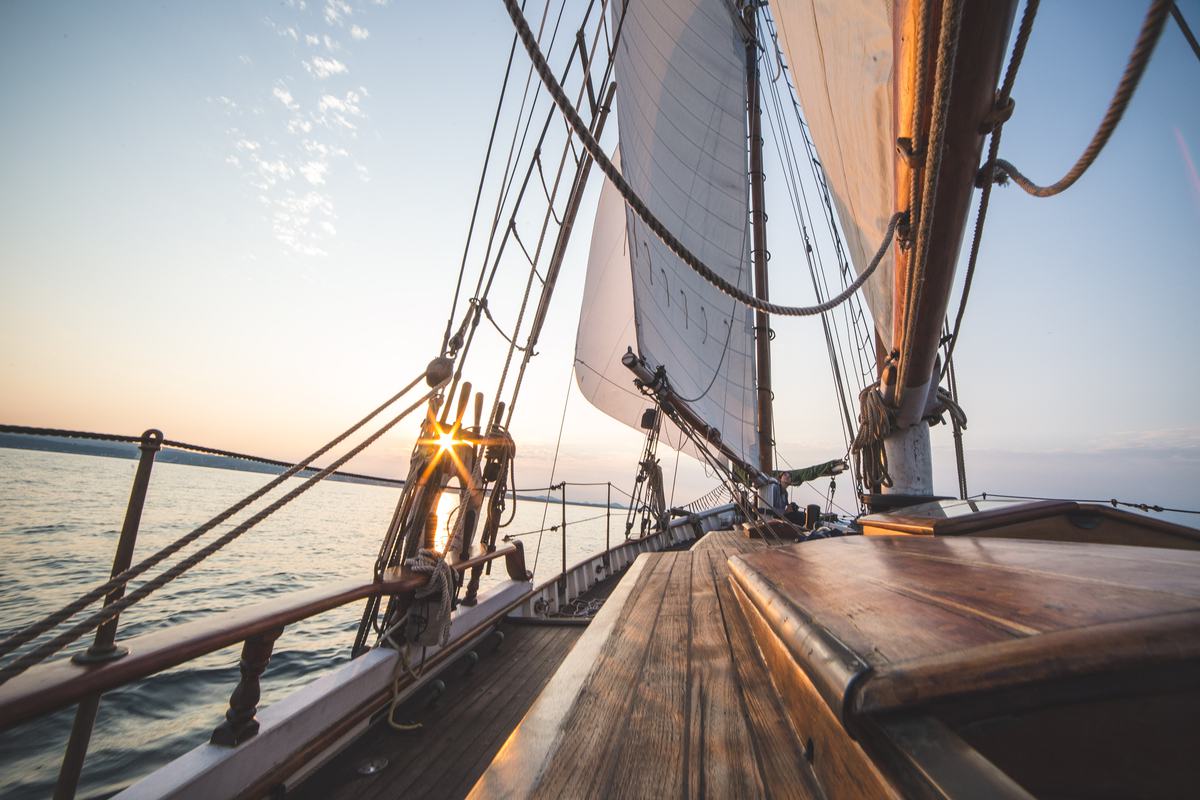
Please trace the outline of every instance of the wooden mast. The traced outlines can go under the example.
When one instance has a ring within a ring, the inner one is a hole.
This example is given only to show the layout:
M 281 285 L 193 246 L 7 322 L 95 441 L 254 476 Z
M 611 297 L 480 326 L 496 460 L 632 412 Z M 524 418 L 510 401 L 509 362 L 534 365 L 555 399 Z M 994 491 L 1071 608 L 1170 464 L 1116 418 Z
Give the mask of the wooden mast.
M 896 406 L 896 430 L 885 440 L 893 486 L 890 491 L 899 494 L 932 495 L 933 491 L 928 427 L 922 420 L 939 380 L 934 374 L 941 335 L 985 136 L 984 119 L 991 112 L 1017 0 L 962 0 L 962 7 L 938 181 L 932 188 L 931 215 L 923 285 L 910 287 L 911 258 L 916 252 L 915 240 L 908 249 L 895 246 L 895 283 L 892 344 L 899 353 L 898 362 L 881 373 L 884 397 Z M 897 138 L 914 139 L 916 153 L 911 162 L 898 152 L 894 160 L 896 209 L 909 209 L 912 170 L 923 170 L 935 95 L 936 68 L 943 3 L 932 0 L 900 0 L 894 8 L 894 80 L 893 129 Z M 920 109 L 919 137 L 913 137 L 912 123 L 917 97 L 917 70 L 923 70 L 925 90 Z M 918 64 L 918 22 L 927 14 L 927 43 L 922 64 Z M 911 334 L 905 342 L 905 330 L 911 326 Z
M 755 296 L 764 301 L 769 299 L 763 179 L 763 140 L 761 126 L 760 88 L 757 53 L 756 14 L 757 0 L 746 0 L 743 16 L 746 27 L 747 97 L 749 140 L 749 171 L 751 200 L 752 250 Z M 758 468 L 768 476 L 773 469 L 773 394 L 771 385 L 770 322 L 767 312 L 755 311 L 755 325 L 759 460 Z

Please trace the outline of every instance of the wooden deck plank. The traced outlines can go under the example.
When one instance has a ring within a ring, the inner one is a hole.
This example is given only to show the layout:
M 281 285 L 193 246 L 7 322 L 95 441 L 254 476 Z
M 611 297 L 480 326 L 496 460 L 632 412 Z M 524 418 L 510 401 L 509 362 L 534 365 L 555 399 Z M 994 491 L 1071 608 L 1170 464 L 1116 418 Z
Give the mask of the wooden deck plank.
M 508 626 L 505 641 L 499 650 L 487 655 L 464 680 L 460 668 L 452 666 L 446 676 L 447 692 L 435 706 L 397 715 L 403 721 L 422 721 L 422 729 L 409 733 L 395 732 L 385 725 L 377 726 L 291 791 L 288 796 L 311 800 L 368 800 L 406 796 L 458 798 L 465 795 L 583 631 L 579 628 L 560 626 Z M 356 767 L 367 760 L 385 758 L 388 766 L 373 776 L 359 776 Z
M 760 541 L 744 546 L 736 536 L 714 538 L 709 547 L 683 553 L 642 556 L 644 571 L 619 608 L 620 621 L 588 644 L 596 650 L 568 697 L 542 696 L 472 792 L 485 797 L 499 789 L 536 797 L 754 797 L 815 798 L 821 795 L 815 778 L 728 583 L 727 553 L 764 547 Z
M 755 539 L 747 537 L 737 530 L 721 530 L 707 532 L 688 552 L 695 552 L 713 551 L 723 554 L 725 558 L 745 552 L 751 552 L 768 547 L 772 543 L 762 539 Z
M 421 730 L 397 736 L 407 743 L 395 765 L 400 775 L 395 781 L 374 783 L 374 792 L 362 798 L 390 798 L 402 794 L 455 797 L 453 792 L 442 793 L 448 778 L 458 776 L 447 768 L 447 761 L 460 761 L 463 756 L 481 749 L 495 751 L 523 714 L 569 648 L 561 646 L 562 637 L 548 627 L 534 629 L 518 642 L 503 645 L 517 644 L 525 650 L 514 663 L 497 662 L 497 668 L 477 682 L 469 694 L 471 707 L 453 697 L 440 700 L 437 708 L 426 711 L 419 716 L 424 726 Z M 545 676 L 543 680 L 529 681 L 529 675 Z
M 602 796 L 609 780 L 608 767 L 619 746 L 632 701 L 631 687 L 638 683 L 665 591 L 677 553 L 642 555 L 647 562 L 637 585 L 623 606 L 624 613 L 601 652 L 563 724 L 564 733 L 534 787 L 533 796 L 548 798 Z
M 687 797 L 715 796 L 736 798 L 764 796 L 765 792 L 759 769 L 747 769 L 748 756 L 756 750 L 748 725 L 717 592 L 718 573 L 724 573 L 725 554 L 709 550 L 692 554 L 691 609 L 692 630 L 688 680 L 689 689 L 688 740 L 687 745 L 691 767 L 687 772 Z
M 513 693 L 520 703 L 521 712 L 515 715 L 506 715 L 504 719 L 497 718 L 489 724 L 480 738 L 488 743 L 502 743 L 523 718 L 524 714 L 544 688 L 547 681 L 529 681 L 518 675 L 520 681 L 519 690 Z M 458 781 L 448 796 L 460 798 L 465 797 L 479 777 L 484 772 L 500 747 L 495 745 L 488 747 L 473 747 L 468 749 L 468 758 L 464 759 L 462 772 L 458 776 Z M 547 659 L 554 658 L 554 664 L 550 666 L 549 672 L 553 673 L 566 654 L 565 652 L 548 652 L 542 658 Z
M 686 553 L 674 556 L 644 660 L 639 670 L 624 689 L 633 696 L 627 721 L 616 738 L 619 748 L 608 770 L 609 782 L 603 794 L 609 797 L 665 797 L 682 796 L 688 772 L 698 767 L 690 762 L 687 741 L 689 714 L 688 682 L 691 657 L 691 575 L 694 558 Z
M 799 800 L 821 796 L 803 751 L 803 746 L 788 718 L 735 597 L 730 583 L 726 563 L 711 564 L 720 617 L 730 654 L 731 663 L 736 672 L 733 679 L 738 687 L 753 746 L 753 753 L 762 784 L 769 788 L 771 796 Z

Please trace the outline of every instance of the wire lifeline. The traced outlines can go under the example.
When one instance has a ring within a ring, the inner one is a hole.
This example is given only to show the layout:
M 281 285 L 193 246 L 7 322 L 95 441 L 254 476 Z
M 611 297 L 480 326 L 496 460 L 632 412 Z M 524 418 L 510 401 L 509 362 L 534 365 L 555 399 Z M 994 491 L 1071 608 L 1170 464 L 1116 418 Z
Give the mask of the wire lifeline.
M 1123 501 L 1115 498 L 1101 499 L 1055 498 L 1051 497 L 1029 496 L 983 492 L 967 499 L 980 498 L 986 500 L 992 498 L 1030 500 L 1057 501 L 1082 503 L 1109 504 L 1115 507 L 1124 506 L 1150 512 L 1166 512 L 1190 514 L 1200 514 L 1200 510 L 1165 507 L 1159 505 L 1140 502 Z
M 52 639 L 6 665 L 0 671 L 0 685 L 56 653 L 88 632 L 118 616 L 126 609 L 173 580 L 228 544 L 308 490 L 369 446 L 403 419 L 438 393 L 440 387 L 431 390 L 329 466 L 225 534 L 123 597 L 101 609 Z
M 870 263 L 850 286 L 837 296 L 814 306 L 786 306 L 760 300 L 729 283 L 701 261 L 655 216 L 629 185 L 588 130 L 586 125 L 575 110 L 551 71 L 535 41 L 516 0 L 503 0 L 537 72 L 555 103 L 594 161 L 638 216 L 667 247 L 691 269 L 722 292 L 753 309 L 780 316 L 813 316 L 836 307 L 855 293 L 874 272 L 888 251 L 897 226 L 907 214 L 898 211 L 891 218 L 882 244 Z
M 1170 0 L 1154 0 L 1146 16 L 1124 72 L 1103 119 L 1088 145 L 1075 163 L 1061 179 L 1047 186 L 1036 185 L 1009 162 L 1003 159 L 996 160 L 995 180 L 1002 183 L 1009 178 L 1027 193 L 1037 197 L 1052 197 L 1071 187 L 1090 167 L 1103 149 L 1122 118 L 1148 64 L 1174 5 Z
M 519 109 L 504 173 L 501 179 L 500 191 L 493 217 L 492 225 L 473 296 L 485 299 L 489 296 L 493 281 L 508 240 L 509 229 L 505 227 L 493 262 L 492 254 L 504 209 L 517 176 L 516 166 L 530 131 L 542 85 L 536 87 L 527 116 L 525 111 L 529 98 L 529 91 L 533 78 L 532 66 L 528 73 L 521 104 Z M 449 390 L 450 395 L 454 394 L 461 379 L 468 354 L 480 321 L 479 315 L 475 315 L 466 337 Z M 514 204 L 513 214 L 519 208 L 532 175 L 533 166 L 532 161 L 526 172 Z M 551 34 L 549 50 L 553 50 L 561 22 L 566 0 L 562 0 Z M 551 0 L 546 0 L 538 36 L 539 41 L 549 17 Z M 552 111 L 548 113 L 535 149 L 541 146 L 548 130 Z M 469 311 L 465 319 L 472 319 Z M 488 263 L 493 264 L 489 273 Z M 523 127 L 520 119 L 525 119 Z M 488 283 L 484 288 L 485 277 Z
M 445 333 L 443 338 L 442 355 L 446 355 L 451 335 L 452 321 L 456 313 L 466 270 L 466 265 L 488 170 L 490 165 L 492 150 L 495 143 L 499 120 L 507 91 L 518 38 L 514 34 L 498 100 L 478 185 L 461 261 L 454 295 Z
M 66 429 L 48 428 L 5 424 L 0 426 L 0 434 L 9 434 L 117 442 L 118 443 L 140 444 L 143 440 L 141 436 L 101 433 Z M 287 461 L 168 439 L 163 439 L 160 443 L 161 447 L 229 458 L 267 465 L 288 468 L 294 466 L 294 462 Z M 345 477 L 401 485 L 405 482 L 400 479 L 351 472 L 339 471 L 336 475 Z M 309 467 L 314 470 L 319 468 Z
M 290 478 L 306 468 L 319 457 L 340 443 L 410 391 L 427 375 L 428 371 L 416 378 L 390 398 L 341 434 L 252 493 L 197 528 L 83 595 L 55 612 L 5 638 L 0 644 L 0 657 L 7 655 L 22 645 L 49 631 L 80 611 L 149 569 L 221 524 Z M 47 429 L 28 429 L 48 434 L 121 441 L 127 438 L 108 434 L 97 434 Z

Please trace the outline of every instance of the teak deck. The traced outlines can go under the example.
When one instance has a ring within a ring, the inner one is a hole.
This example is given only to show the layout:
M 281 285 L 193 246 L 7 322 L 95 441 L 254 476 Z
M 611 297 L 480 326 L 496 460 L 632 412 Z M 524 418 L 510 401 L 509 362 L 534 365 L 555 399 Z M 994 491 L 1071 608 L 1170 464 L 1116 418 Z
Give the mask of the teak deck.
M 790 725 L 732 591 L 725 562 L 731 556 L 764 548 L 764 542 L 731 532 L 709 533 L 689 552 L 649 554 L 640 557 L 473 790 L 476 797 L 684 797 L 693 796 L 810 798 L 820 796 L 805 760 L 804 747 Z
M 409 732 L 399 732 L 379 724 L 287 795 L 298 798 L 368 800 L 402 797 L 460 798 L 466 795 L 584 629 L 568 626 L 504 625 L 505 639 L 496 652 L 485 655 L 469 674 L 462 672 L 465 664 L 452 666 L 443 678 L 447 689 L 432 706 L 424 694 L 397 709 L 396 719 L 402 723 L 421 722 L 422 728 Z M 357 772 L 360 766 L 373 760 L 387 763 L 378 772 L 365 776 Z

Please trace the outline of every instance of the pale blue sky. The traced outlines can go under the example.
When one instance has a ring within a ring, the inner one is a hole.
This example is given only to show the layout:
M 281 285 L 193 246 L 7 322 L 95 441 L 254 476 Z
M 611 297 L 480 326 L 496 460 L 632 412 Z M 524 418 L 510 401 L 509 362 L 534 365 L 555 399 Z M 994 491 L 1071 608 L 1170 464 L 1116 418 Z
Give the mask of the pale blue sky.
M 309 3 L 4 3 L 0 10 L 0 312 L 0 417 L 9 422 L 132 432 L 154 424 L 176 437 L 287 458 L 305 453 L 419 370 L 438 347 L 512 29 L 499 0 L 453 3 Z M 1200 162 L 1200 65 L 1170 23 L 1128 115 L 1096 166 L 1060 199 L 1034 200 L 1013 187 L 995 192 L 976 285 L 958 353 L 973 490 L 1113 496 L 1195 507 L 1200 466 L 1194 297 L 1200 292 L 1200 179 L 1186 158 Z M 1017 113 L 1005 129 L 1002 153 L 1038 181 L 1061 175 L 1088 140 L 1112 92 L 1145 9 L 1144 2 L 1051 2 L 1044 2 L 1016 89 Z M 817 320 L 776 320 L 777 433 L 784 456 L 794 465 L 841 455 L 842 448 Z M 515 426 L 529 484 L 544 480 L 568 381 L 588 241 L 580 235 L 573 244 L 538 358 L 534 360 Z M 562 467 L 570 478 L 628 481 L 641 439 L 571 396 Z M 772 235 L 772 293 L 783 302 L 808 303 L 812 293 L 787 223 L 783 183 L 768 176 L 769 203 L 780 210 Z M 363 457 L 360 468 L 395 473 L 405 461 L 412 430 Z M 948 432 L 935 428 L 939 489 L 954 489 Z M 684 458 L 677 500 L 686 502 L 712 483 Z M 518 291 L 509 285 L 494 302 L 499 318 L 511 321 Z M 596 174 L 579 220 L 587 232 L 601 176 Z M 1200 21 L 1200 2 L 1179 4 L 1194 26 Z M 495 340 L 473 357 L 480 365 L 500 350 Z M 578 18 L 582 4 L 569 0 L 567 18 Z

